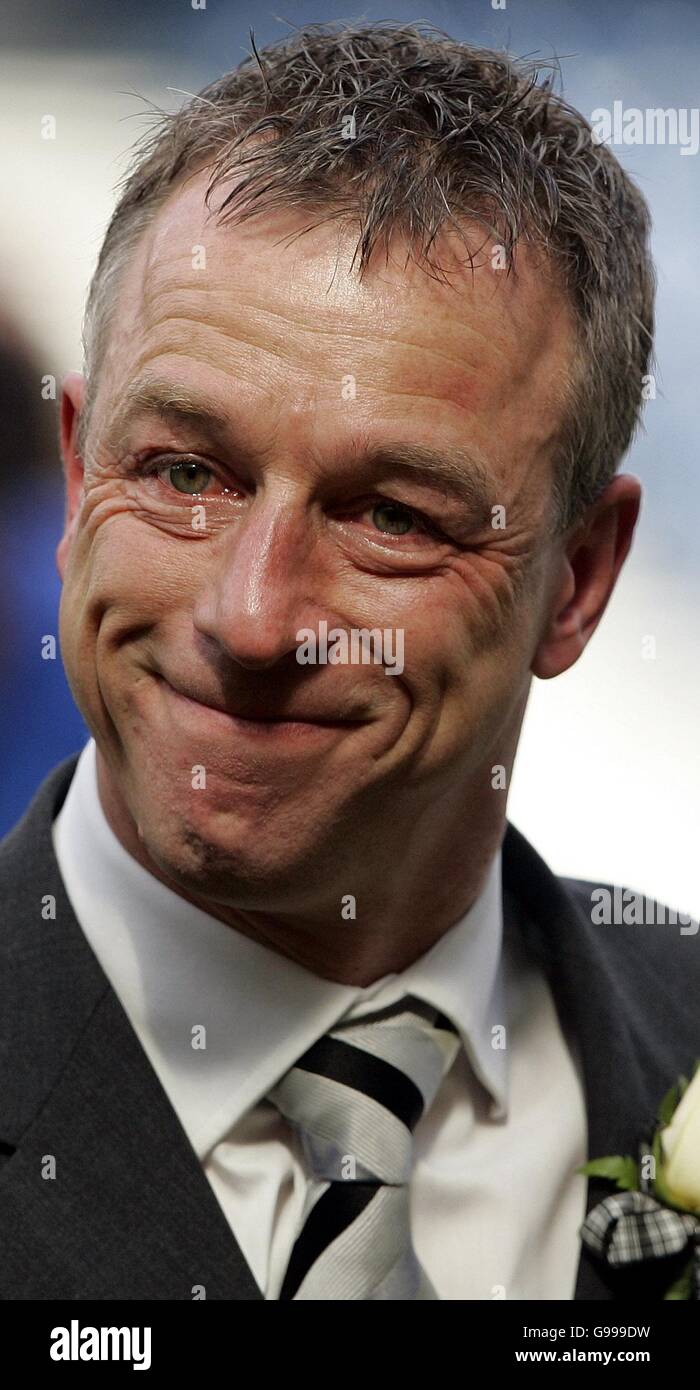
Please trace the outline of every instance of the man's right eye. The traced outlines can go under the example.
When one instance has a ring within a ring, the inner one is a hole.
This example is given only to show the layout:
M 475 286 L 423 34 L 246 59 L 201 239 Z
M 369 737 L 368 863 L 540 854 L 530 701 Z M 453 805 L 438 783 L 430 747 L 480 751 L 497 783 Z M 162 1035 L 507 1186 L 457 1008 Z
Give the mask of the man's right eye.
M 175 490 L 189 496 L 197 496 L 204 492 L 213 475 L 212 470 L 197 460 L 179 460 L 179 461 L 161 466 L 153 471 L 160 476 L 165 475 L 164 479 L 172 485 Z
M 172 455 L 154 451 L 135 458 L 132 462 L 130 471 L 144 477 L 158 479 L 168 490 L 172 489 L 183 496 L 195 498 L 204 494 L 211 496 L 215 492 L 219 495 L 228 495 L 229 499 L 238 495 L 238 489 L 228 487 L 224 485 L 215 469 L 196 456 Z M 216 481 L 217 487 L 211 488 L 212 479 Z

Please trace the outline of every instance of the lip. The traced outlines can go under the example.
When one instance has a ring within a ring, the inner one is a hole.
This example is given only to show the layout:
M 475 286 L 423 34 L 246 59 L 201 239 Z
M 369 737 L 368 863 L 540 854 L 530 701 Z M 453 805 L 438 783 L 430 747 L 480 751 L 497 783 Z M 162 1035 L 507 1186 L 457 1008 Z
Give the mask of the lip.
M 175 703 L 191 717 L 195 714 L 208 721 L 213 730 L 230 734 L 236 732 L 251 737 L 271 739 L 304 739 L 334 736 L 360 726 L 363 721 L 342 719 L 335 720 L 270 716 L 255 718 L 232 713 L 184 693 L 160 675 L 158 681 Z

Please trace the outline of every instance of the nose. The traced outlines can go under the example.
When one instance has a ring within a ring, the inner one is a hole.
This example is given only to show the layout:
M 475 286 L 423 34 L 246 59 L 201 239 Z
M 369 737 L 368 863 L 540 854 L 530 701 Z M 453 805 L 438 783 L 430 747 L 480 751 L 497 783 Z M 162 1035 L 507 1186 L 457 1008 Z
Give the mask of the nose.
M 267 488 L 253 499 L 245 513 L 226 527 L 217 540 L 216 562 L 195 604 L 193 617 L 196 630 L 217 643 L 235 662 L 250 670 L 270 668 L 297 649 L 296 633 L 303 627 L 317 626 L 320 609 L 309 596 L 318 577 L 314 570 L 316 547 L 306 506 L 302 498 L 295 498 L 290 483 Z

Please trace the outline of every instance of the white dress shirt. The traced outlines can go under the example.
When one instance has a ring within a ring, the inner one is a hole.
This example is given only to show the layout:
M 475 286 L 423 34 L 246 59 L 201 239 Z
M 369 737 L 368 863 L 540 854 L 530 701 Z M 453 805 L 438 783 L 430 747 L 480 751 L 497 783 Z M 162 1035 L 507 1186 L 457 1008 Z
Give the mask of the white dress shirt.
M 500 852 L 494 857 L 483 890 L 472 908 L 411 966 L 363 988 L 329 982 L 192 905 L 145 870 L 122 846 L 107 823 L 97 791 L 95 742 L 91 739 L 81 754 L 63 806 L 53 825 L 54 846 L 67 892 L 81 928 L 112 985 L 202 1165 L 205 1174 L 265 1298 L 276 1300 L 298 1228 L 307 1183 L 296 1136 L 265 1095 L 298 1057 L 342 1018 L 359 1016 L 410 993 L 439 1008 L 457 1027 L 462 1045 L 431 1107 L 416 1127 L 411 1212 L 413 1246 L 441 1300 L 572 1299 L 580 1251 L 578 1229 L 585 1215 L 586 1180 L 574 1170 L 586 1160 L 587 1122 L 579 1062 L 562 1034 L 548 984 L 516 943 L 503 943 Z M 492 1029 L 505 1026 L 505 1047 L 494 1046 Z M 192 1046 L 204 1026 L 206 1047 Z

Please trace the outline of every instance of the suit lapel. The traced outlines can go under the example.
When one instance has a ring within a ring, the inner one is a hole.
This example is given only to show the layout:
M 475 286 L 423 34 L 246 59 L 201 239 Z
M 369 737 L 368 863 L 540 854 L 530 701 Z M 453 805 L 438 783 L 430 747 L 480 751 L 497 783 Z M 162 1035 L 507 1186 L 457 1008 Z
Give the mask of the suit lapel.
M 651 1068 L 643 1066 L 634 1031 L 643 1027 L 646 1020 L 631 1012 L 629 992 L 624 994 L 593 923 L 516 828 L 509 822 L 503 844 L 504 930 L 517 933 L 547 975 L 563 1033 L 577 1049 L 581 1060 L 588 1125 L 588 1158 L 617 1153 L 637 1154 L 640 1138 L 653 1117 L 664 1089 Z M 574 1296 L 575 1300 L 601 1300 L 634 1296 L 655 1297 L 669 1282 L 667 1270 L 644 1268 L 637 1274 L 613 1272 L 582 1247 Z M 586 1212 L 613 1191 L 610 1184 L 597 1179 L 588 1179 Z M 631 972 L 635 963 L 632 955 L 627 966 Z
M 4 864 L 12 911 L 12 978 L 7 982 L 15 1005 L 7 1076 L 2 1076 L 3 1109 L 0 1118 L 0 1223 L 4 1245 L 0 1269 L 0 1294 L 7 1299 L 193 1299 L 198 1288 L 207 1299 L 263 1299 L 178 1119 L 109 982 L 82 934 L 67 898 L 53 850 L 49 825 L 68 788 L 75 758 L 53 772 L 6 847 Z M 48 893 L 56 899 L 56 920 L 43 920 L 40 906 Z M 42 1176 L 53 1158 L 56 1176 Z
M 88 1299 L 192 1300 L 199 1288 L 207 1299 L 260 1299 L 261 1295 L 185 1135 L 111 988 L 102 995 L 47 1103 L 0 1174 L 0 1222 L 6 1241 L 1 1273 L 5 1297 Z M 40 1177 L 48 1155 L 55 1158 L 55 1178 Z

